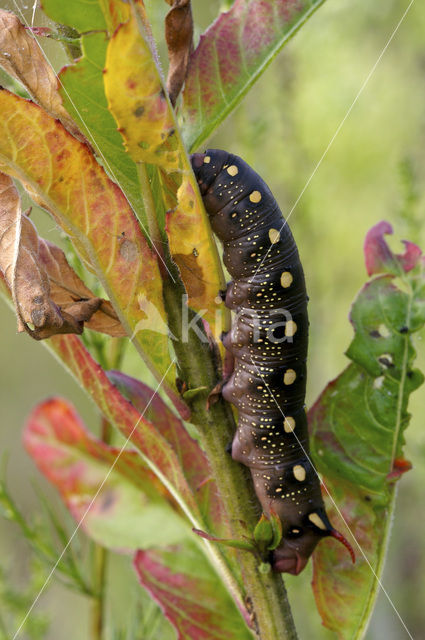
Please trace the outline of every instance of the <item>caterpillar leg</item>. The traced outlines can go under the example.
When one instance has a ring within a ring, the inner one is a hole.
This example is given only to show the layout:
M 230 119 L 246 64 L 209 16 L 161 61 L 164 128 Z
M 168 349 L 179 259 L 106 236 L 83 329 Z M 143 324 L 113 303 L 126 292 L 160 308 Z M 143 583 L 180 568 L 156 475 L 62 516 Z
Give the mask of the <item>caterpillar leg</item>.
M 226 350 L 223 365 L 223 376 L 221 380 L 217 383 L 210 393 L 207 400 L 207 409 L 209 409 L 211 405 L 218 401 L 224 387 L 228 382 L 232 375 L 234 368 L 234 357 L 230 351 Z

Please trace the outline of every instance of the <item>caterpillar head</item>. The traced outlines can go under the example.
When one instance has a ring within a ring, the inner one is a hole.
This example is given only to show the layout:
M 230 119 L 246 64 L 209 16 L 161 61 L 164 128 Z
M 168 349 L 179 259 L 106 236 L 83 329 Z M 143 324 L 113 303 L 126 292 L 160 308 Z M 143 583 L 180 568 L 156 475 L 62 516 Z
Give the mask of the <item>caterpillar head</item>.
M 318 542 L 325 537 L 333 537 L 337 539 L 347 548 L 354 564 L 355 558 L 353 549 L 344 536 L 333 528 L 326 515 L 324 509 L 319 509 L 312 512 L 303 518 L 302 526 L 288 526 L 284 531 L 281 543 L 277 549 L 273 552 L 272 566 L 275 571 L 280 573 L 285 572 L 294 575 L 298 575 L 306 565 Z

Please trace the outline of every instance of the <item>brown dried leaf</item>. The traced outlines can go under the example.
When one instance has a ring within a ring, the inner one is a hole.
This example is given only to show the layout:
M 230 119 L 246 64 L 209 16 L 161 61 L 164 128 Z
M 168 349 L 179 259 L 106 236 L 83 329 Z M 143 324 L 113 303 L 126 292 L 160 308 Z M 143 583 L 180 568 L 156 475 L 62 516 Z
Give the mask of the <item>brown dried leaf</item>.
M 33 338 L 40 340 L 59 333 L 82 333 L 86 321 L 89 328 L 116 336 L 126 335 L 110 303 L 94 296 L 69 265 L 62 250 L 39 237 L 33 223 L 21 211 L 19 195 L 10 177 L 0 173 L 0 268 L 12 293 L 18 319 L 18 329 L 27 331 Z
M 0 9 L 0 66 L 10 75 L 22 83 L 35 100 L 49 113 L 54 117 L 59 119 L 68 131 L 84 142 L 84 137 L 64 107 L 58 88 L 58 82 L 54 71 L 47 60 L 33 35 L 21 23 L 13 13 Z
M 190 0 L 165 0 L 172 6 L 165 19 L 165 35 L 168 49 L 169 63 L 169 67 L 167 81 L 167 90 L 172 104 L 174 105 L 180 92 L 186 77 L 189 58 L 193 50 L 193 21 Z
M 44 239 L 39 238 L 39 261 L 47 273 L 50 283 L 50 296 L 61 309 L 85 322 L 87 328 L 107 334 L 113 337 L 122 337 L 127 335 L 110 302 L 95 296 L 79 277 L 67 262 L 64 252 L 60 248 Z

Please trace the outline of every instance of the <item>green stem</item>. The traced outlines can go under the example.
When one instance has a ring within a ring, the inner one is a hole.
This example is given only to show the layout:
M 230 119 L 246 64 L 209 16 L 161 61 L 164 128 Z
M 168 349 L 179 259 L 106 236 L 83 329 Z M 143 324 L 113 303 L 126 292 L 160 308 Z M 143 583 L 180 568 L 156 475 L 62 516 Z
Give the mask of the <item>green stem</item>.
M 93 555 L 93 589 L 95 596 L 92 607 L 92 613 L 91 620 L 92 632 L 91 636 L 93 640 L 102 640 L 104 627 L 104 608 L 106 593 L 106 578 L 108 554 L 107 550 L 99 545 L 95 544 Z M 101 427 L 101 440 L 107 444 L 111 442 L 112 426 L 106 418 L 102 418 Z
M 105 586 L 106 569 L 107 551 L 102 547 L 98 545 L 95 545 L 94 552 L 93 566 L 94 580 L 94 586 L 95 598 L 93 602 L 91 620 L 92 631 L 91 638 L 94 640 L 102 640 L 104 625 L 104 618 Z
M 192 416 L 191 420 L 197 427 L 227 513 L 233 537 L 239 539 L 246 535 L 246 524 L 252 531 L 259 517 L 259 510 L 256 502 L 253 498 L 252 482 L 248 470 L 232 460 L 231 456 L 225 453 L 227 444 L 231 441 L 235 428 L 231 407 L 221 400 L 207 409 L 206 404 L 207 392 L 201 392 L 193 396 L 191 403 Z M 258 560 L 249 552 L 238 551 L 238 562 L 242 572 L 245 591 L 245 602 L 253 612 L 254 624 L 257 635 L 261 640 L 292 640 L 297 637 L 282 577 L 271 572 L 265 574 L 260 573 Z M 187 342 L 182 343 L 182 297 L 185 291 L 176 276 L 176 283 L 171 283 L 168 279 L 164 281 L 164 297 L 169 318 L 170 330 L 177 339 L 174 344 L 181 374 L 189 389 L 205 387 L 211 390 L 219 380 L 219 376 L 213 354 L 207 341 L 203 341 L 194 331 L 189 330 Z M 195 316 L 189 311 L 189 322 Z
M 138 176 L 147 220 L 149 235 L 149 240 L 158 253 L 160 259 L 158 263 L 160 269 L 163 277 L 167 277 L 164 261 L 164 252 L 163 248 L 164 244 L 161 235 L 158 224 L 156 207 L 154 201 L 149 177 L 145 163 L 137 163 Z

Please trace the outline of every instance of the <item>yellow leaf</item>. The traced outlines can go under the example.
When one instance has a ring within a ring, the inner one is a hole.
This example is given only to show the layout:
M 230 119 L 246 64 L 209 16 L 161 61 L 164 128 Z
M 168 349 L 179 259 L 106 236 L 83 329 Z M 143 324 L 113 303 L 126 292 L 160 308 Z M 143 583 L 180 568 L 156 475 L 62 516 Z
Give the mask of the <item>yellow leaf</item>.
M 149 43 L 141 31 L 142 25 L 133 13 L 130 20 L 119 27 L 108 43 L 104 81 L 109 108 L 117 123 L 127 150 L 134 161 L 160 165 L 168 171 L 179 170 L 181 162 L 173 114 L 163 88 L 162 83 Z
M 228 328 L 225 321 L 226 311 L 224 304 L 218 296 L 219 290 L 224 288 L 224 282 L 217 277 L 220 273 L 217 252 L 209 227 L 205 222 L 202 207 L 202 203 L 189 178 L 185 176 L 177 192 L 178 203 L 177 208 L 167 214 L 167 230 L 172 258 L 179 268 L 188 296 L 188 305 L 200 313 L 209 324 L 214 337 L 218 340 L 223 330 Z

